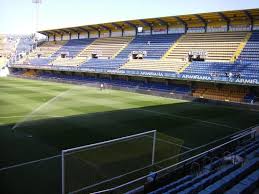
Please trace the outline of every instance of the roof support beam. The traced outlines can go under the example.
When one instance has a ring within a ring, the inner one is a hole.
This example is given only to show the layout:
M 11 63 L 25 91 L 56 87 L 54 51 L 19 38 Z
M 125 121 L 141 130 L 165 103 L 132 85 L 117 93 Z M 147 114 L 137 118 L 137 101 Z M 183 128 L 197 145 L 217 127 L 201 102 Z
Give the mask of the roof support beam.
M 251 25 L 251 29 L 253 32 L 254 24 L 254 20 L 253 16 L 248 12 L 250 11 L 244 10 L 244 12 L 247 17 L 250 21 Z
M 172 17 L 175 19 L 185 27 L 185 33 L 187 33 L 188 27 L 187 23 L 179 17 L 178 16 L 174 16 L 176 17 Z
M 72 33 L 70 32 L 78 33 L 80 32 L 72 28 L 70 28 L 68 29 L 70 34 Z
M 82 31 L 87 33 L 88 39 L 90 37 L 90 33 L 89 30 L 86 29 L 81 27 L 78 27 L 78 29 L 82 30 Z
M 89 32 L 87 29 L 81 27 L 77 27 L 78 29 L 84 32 L 90 33 Z
M 40 32 L 38 33 L 42 34 L 46 36 L 49 36 L 50 33 L 48 32 Z
M 137 26 L 134 24 L 128 21 L 123 22 L 131 27 L 133 27 L 135 30 L 136 36 L 138 33 Z
M 142 19 L 138 21 L 142 21 L 140 22 L 142 23 L 146 26 L 151 27 L 151 24 L 146 21 Z
M 98 36 L 100 39 L 100 29 L 97 28 L 92 26 L 86 26 L 89 28 L 93 29 L 93 30 L 98 32 Z
M 151 36 L 153 33 L 153 24 L 148 22 L 144 20 L 138 20 L 140 21 L 146 26 L 150 28 Z
M 58 31 L 54 30 L 51 30 L 56 34 L 62 35 L 62 33 Z
M 227 24 L 227 31 L 229 31 L 230 22 L 229 18 L 228 18 L 223 14 L 225 13 L 219 12 L 218 13 L 222 20 L 223 19 Z
M 99 26 L 104 29 L 108 31 L 112 30 L 111 29 L 104 25 L 100 24 Z
M 65 34 L 70 34 L 68 33 L 70 32 L 62 29 L 58 30 L 64 33 L 61 34 L 61 40 L 63 40 L 63 36 L 65 32 Z
M 111 23 L 116 29 L 120 29 L 122 34 L 123 37 L 124 35 L 124 27 L 119 25 L 115 23 Z
M 125 21 L 124 23 L 134 28 L 136 28 L 138 27 L 134 24 L 128 21 Z
M 81 33 L 73 28 L 69 28 L 68 31 L 69 29 L 69 40 L 73 39 L 72 38 L 72 33 L 70 32 L 73 32 L 78 34 Z
M 69 31 L 62 29 L 58 30 L 61 31 L 61 32 L 69 34 Z
M 123 27 L 115 23 L 110 23 L 116 28 L 123 29 Z
M 86 27 L 90 28 L 95 31 L 101 31 L 97 28 L 92 26 L 88 26 Z
M 201 15 L 197 14 L 194 15 L 204 24 L 205 32 L 207 32 L 207 27 L 208 23 L 207 22 Z
M 169 24 L 167 22 L 159 18 L 155 19 L 162 25 L 168 26 L 167 25 Z
M 104 25 L 100 24 L 99 26 L 104 29 L 108 31 L 109 31 L 109 37 L 111 37 L 111 34 L 112 30 L 108 27 Z
M 158 24 L 165 25 L 166 26 L 167 34 L 169 33 L 169 24 L 165 21 L 163 19 L 157 18 L 156 20 L 160 23 Z

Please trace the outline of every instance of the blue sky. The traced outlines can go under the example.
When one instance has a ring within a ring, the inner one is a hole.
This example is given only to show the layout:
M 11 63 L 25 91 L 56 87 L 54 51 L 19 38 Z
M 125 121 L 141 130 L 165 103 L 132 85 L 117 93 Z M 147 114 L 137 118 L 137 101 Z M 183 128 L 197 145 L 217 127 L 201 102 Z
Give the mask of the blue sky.
M 217 11 L 243 9 L 255 8 L 259 8 L 259 0 L 42 0 L 43 2 L 40 8 L 39 25 L 39 29 L 48 29 L 62 27 L 109 22 L 113 21 L 164 16 L 187 14 L 196 13 Z M 35 29 L 35 7 L 32 3 L 32 0 L 0 0 L 1 4 L 0 9 L 0 33 L 11 33 L 20 34 L 33 32 Z

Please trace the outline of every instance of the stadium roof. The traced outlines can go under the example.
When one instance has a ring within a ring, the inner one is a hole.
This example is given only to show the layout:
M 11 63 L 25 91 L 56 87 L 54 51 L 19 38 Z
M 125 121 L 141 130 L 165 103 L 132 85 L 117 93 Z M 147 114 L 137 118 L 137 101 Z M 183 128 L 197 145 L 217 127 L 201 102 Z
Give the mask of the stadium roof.
M 122 21 L 106 23 L 80 26 L 60 28 L 56 29 L 45 30 L 37 31 L 40 33 L 46 35 L 62 34 L 81 33 L 83 32 L 104 31 L 123 29 L 133 28 L 139 26 L 146 26 L 169 25 L 179 24 L 188 26 L 191 23 L 199 23 L 204 24 L 212 22 L 223 21 L 228 22 L 234 20 L 251 20 L 249 21 L 259 20 L 259 8 L 255 9 L 239 10 L 231 11 L 215 12 L 185 15 L 171 16 L 155 18 L 138 19 L 134 20 Z

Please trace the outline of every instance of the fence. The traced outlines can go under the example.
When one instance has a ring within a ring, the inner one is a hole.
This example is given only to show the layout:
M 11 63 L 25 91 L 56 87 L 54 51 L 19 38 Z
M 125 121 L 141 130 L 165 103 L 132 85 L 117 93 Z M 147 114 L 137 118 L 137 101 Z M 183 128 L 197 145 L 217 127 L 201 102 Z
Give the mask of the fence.
M 230 146 L 233 144 L 237 144 L 240 142 L 239 141 L 248 139 L 255 138 L 256 133 L 256 129 L 252 129 L 256 127 L 251 127 L 241 132 L 237 132 L 231 135 L 212 142 L 208 144 L 201 146 L 180 154 L 167 159 L 164 161 L 160 161 L 156 163 L 155 162 L 153 166 L 161 164 L 163 162 L 174 159 L 176 157 L 181 157 L 181 161 L 177 163 L 168 166 L 162 169 L 156 171 L 155 173 L 157 177 L 163 177 L 164 175 L 168 175 L 168 173 L 171 173 L 182 165 L 184 165 L 184 166 L 188 163 L 196 164 L 195 159 L 199 158 L 200 157 L 205 158 L 207 155 L 225 147 Z M 108 193 L 124 193 L 130 190 L 133 190 L 144 191 L 144 186 L 148 177 L 150 177 L 149 176 L 148 172 L 147 174 L 134 180 L 132 180 L 128 182 L 112 188 L 101 190 L 94 192 L 95 194 Z M 231 153 L 229 152 L 224 152 L 223 154 L 227 153 Z M 213 158 L 209 159 L 213 160 Z

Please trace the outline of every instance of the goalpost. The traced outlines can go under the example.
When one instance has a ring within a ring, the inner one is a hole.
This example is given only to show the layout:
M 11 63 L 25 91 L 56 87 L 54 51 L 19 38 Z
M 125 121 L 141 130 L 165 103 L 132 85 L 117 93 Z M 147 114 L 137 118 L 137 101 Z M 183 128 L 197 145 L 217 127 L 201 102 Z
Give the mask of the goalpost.
M 141 133 L 92 144 L 69 149 L 62 150 L 62 194 L 69 193 L 78 193 L 106 183 L 107 184 L 112 181 L 120 179 L 125 175 L 128 175 L 143 170 L 153 166 L 155 162 L 156 142 L 157 134 L 156 130 Z

